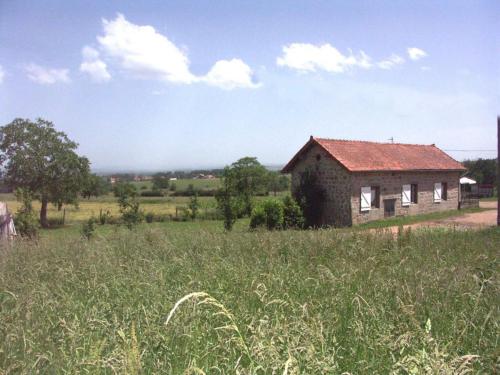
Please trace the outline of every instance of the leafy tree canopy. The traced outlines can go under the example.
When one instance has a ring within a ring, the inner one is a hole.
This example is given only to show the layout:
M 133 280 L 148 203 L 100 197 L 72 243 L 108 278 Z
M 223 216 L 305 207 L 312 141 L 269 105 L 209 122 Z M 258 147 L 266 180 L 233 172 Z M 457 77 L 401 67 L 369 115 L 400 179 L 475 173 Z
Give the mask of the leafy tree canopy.
M 251 215 L 252 207 L 252 197 L 258 194 L 267 192 L 268 172 L 264 166 L 258 162 L 257 158 L 253 157 L 244 157 L 233 163 L 228 167 L 224 169 L 223 176 L 232 194 L 238 197 L 242 202 L 242 206 L 243 214 Z
M 467 160 L 462 163 L 468 169 L 467 176 L 475 180 L 481 184 L 496 184 L 497 163 L 497 159 L 482 159 L 480 158 L 476 160 Z
M 89 173 L 89 160 L 85 157 L 79 156 L 76 152 L 77 144 L 69 139 L 65 133 L 55 129 L 53 123 L 39 118 L 35 122 L 19 118 L 0 128 L 0 163 L 4 169 L 6 183 L 13 188 L 21 188 L 30 190 L 34 195 L 34 199 L 39 199 L 42 204 L 40 214 L 40 220 L 43 227 L 48 227 L 47 214 L 47 204 L 51 202 L 59 206 L 70 203 L 76 203 L 78 195 Z

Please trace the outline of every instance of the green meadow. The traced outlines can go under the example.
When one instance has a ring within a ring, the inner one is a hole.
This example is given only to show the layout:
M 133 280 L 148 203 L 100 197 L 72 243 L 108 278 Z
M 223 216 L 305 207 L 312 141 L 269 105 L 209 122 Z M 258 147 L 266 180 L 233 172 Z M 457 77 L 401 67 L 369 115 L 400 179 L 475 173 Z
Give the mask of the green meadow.
M 397 237 L 382 231 L 368 233 L 350 230 L 248 231 L 248 221 L 239 221 L 232 233 L 225 233 L 219 221 L 171 222 L 143 224 L 131 231 L 117 225 L 100 225 L 91 240 L 82 239 L 77 226 L 43 231 L 37 241 L 17 241 L 1 250 L 0 265 L 0 372 L 4 374 L 96 374 L 436 374 L 495 373 L 498 368 L 499 311 L 498 258 L 500 231 L 496 228 L 477 231 L 457 231 L 441 229 L 401 232 Z

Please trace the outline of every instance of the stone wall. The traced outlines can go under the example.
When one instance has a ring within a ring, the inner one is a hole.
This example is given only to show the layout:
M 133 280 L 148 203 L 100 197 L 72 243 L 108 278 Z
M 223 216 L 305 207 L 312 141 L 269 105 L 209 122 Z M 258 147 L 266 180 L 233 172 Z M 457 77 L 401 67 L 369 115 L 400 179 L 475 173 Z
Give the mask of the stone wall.
M 352 193 L 351 197 L 352 217 L 353 224 L 356 224 L 384 218 L 384 199 L 395 199 L 395 216 L 413 215 L 454 209 L 458 209 L 459 197 L 459 172 L 447 172 L 390 172 L 356 173 L 352 173 Z M 380 186 L 380 208 L 371 208 L 370 211 L 362 212 L 360 208 L 361 186 Z M 402 206 L 402 185 L 407 184 L 418 184 L 418 196 L 417 203 L 406 207 Z M 434 183 L 439 182 L 447 182 L 447 200 L 442 200 L 438 203 L 434 203 Z
M 324 204 L 322 223 L 326 225 L 343 226 L 350 226 L 352 222 L 351 219 L 351 174 L 342 166 L 330 157 L 324 149 L 317 145 L 313 145 L 297 162 L 292 173 L 292 192 L 300 183 L 300 175 L 308 168 L 317 173 L 319 183 L 325 188 L 326 198 Z

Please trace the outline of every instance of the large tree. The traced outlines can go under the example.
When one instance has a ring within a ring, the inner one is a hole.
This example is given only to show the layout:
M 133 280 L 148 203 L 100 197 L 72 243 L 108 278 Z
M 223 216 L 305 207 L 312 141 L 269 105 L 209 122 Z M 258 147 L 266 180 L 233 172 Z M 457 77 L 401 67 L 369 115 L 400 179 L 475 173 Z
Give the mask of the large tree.
M 231 164 L 230 166 L 224 169 L 223 177 L 228 183 L 233 194 L 237 196 L 241 201 L 242 214 L 247 215 L 251 214 L 253 203 L 253 197 L 259 193 L 267 193 L 268 172 L 264 166 L 258 162 L 257 158 L 253 157 L 244 157 Z
M 65 133 L 55 130 L 53 123 L 39 118 L 35 122 L 19 118 L 0 128 L 0 163 L 4 169 L 4 174 L 7 184 L 13 188 L 20 188 L 27 189 L 41 202 L 40 219 L 42 227 L 48 227 L 47 212 L 48 203 L 52 203 L 60 207 L 64 204 L 72 204 L 77 202 L 78 195 L 84 185 L 89 173 L 89 160 L 85 157 L 79 156 L 76 152 L 78 144 L 70 140 Z

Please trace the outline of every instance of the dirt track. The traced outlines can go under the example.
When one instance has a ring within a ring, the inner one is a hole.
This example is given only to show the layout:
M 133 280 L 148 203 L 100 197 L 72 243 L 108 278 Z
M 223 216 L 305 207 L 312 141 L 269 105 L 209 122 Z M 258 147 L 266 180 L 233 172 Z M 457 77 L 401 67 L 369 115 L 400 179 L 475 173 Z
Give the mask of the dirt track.
M 486 211 L 474 213 L 469 213 L 464 215 L 437 220 L 426 221 L 418 223 L 406 225 L 403 226 L 404 229 L 409 228 L 442 227 L 453 227 L 459 229 L 469 229 L 480 228 L 490 226 L 495 226 L 497 221 L 497 202 L 492 201 L 490 202 L 480 202 L 480 207 L 489 209 Z M 394 233 L 398 232 L 398 226 L 384 228 Z

